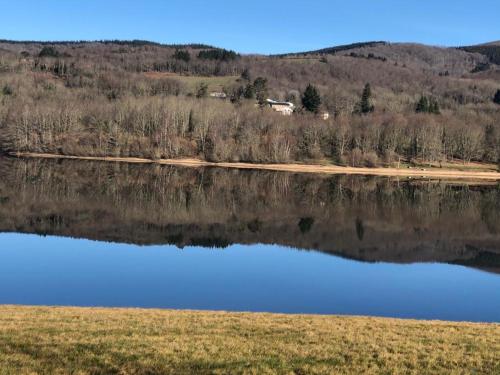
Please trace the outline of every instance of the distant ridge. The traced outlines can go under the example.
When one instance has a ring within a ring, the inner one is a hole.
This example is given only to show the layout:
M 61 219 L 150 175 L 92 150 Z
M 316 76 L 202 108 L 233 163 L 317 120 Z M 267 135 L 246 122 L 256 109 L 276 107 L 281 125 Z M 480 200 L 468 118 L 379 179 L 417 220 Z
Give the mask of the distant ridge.
M 110 45 L 108 44 L 135 46 L 151 46 L 171 48 L 213 49 L 222 49 L 222 47 L 218 47 L 211 45 L 200 43 L 172 44 L 162 43 L 139 39 L 125 40 L 112 39 L 96 40 L 68 40 L 48 41 L 26 40 L 18 40 L 0 39 L 0 43 L 19 45 L 26 44 L 37 44 L 43 46 L 54 45 L 52 46 L 65 45 L 75 45 L 98 44 Z M 323 48 L 323 49 L 293 53 L 288 53 L 272 55 L 270 56 L 286 56 L 297 55 L 320 54 L 334 54 L 338 52 L 365 47 L 372 47 L 380 45 L 386 45 L 390 43 L 383 41 L 369 41 L 367 42 L 360 42 Z
M 130 45 L 131 46 L 152 46 L 172 48 L 181 48 L 204 49 L 220 49 L 217 47 L 200 43 L 174 44 L 167 44 L 138 39 L 128 40 L 87 40 L 53 41 L 20 40 L 16 40 L 0 39 L 0 43 L 15 44 L 28 44 L 51 45 L 67 45 L 102 44 Z
M 367 42 L 361 42 L 342 45 L 330 47 L 325 48 L 316 50 L 300 52 L 296 53 L 290 53 L 275 55 L 278 56 L 286 56 L 298 55 L 321 54 L 334 54 L 338 52 L 365 47 L 372 47 L 380 45 L 385 45 L 389 42 L 381 41 L 369 41 Z
M 479 46 L 500 46 L 500 40 L 496 41 L 494 41 L 482 44 Z
M 129 46 L 136 47 L 151 46 L 163 48 L 184 49 L 184 48 L 197 49 L 209 49 L 222 50 L 225 48 L 202 43 L 188 43 L 182 44 L 178 43 L 170 44 L 138 39 L 124 40 L 113 39 L 93 40 L 60 40 L 48 41 L 26 40 L 18 40 L 0 39 L 0 44 L 23 45 L 33 44 L 43 46 L 57 46 L 86 45 L 95 44 Z M 315 50 L 267 55 L 273 57 L 303 56 L 310 55 L 333 55 L 337 53 L 364 48 L 370 48 L 382 46 L 399 45 L 418 45 L 433 48 L 432 46 L 416 43 L 394 43 L 386 41 L 366 41 L 323 48 Z M 439 47 L 445 49 L 456 49 L 472 53 L 478 53 L 487 56 L 491 63 L 500 65 L 500 40 L 470 46 L 450 47 Z
M 258 64 L 251 60 L 251 54 L 241 55 L 233 51 L 201 43 L 177 44 L 165 44 L 141 39 L 125 40 L 112 40 L 28 41 L 0 39 L 0 48 L 6 54 L 13 56 L 27 53 L 37 57 L 44 47 L 52 47 L 59 50 L 60 55 L 70 56 L 81 55 L 83 50 L 94 55 L 102 54 L 106 50 L 117 52 L 118 48 L 121 54 L 139 54 L 143 48 L 149 48 L 148 57 L 150 65 L 147 69 L 158 70 L 173 70 L 177 73 L 186 73 L 186 69 L 194 69 L 193 62 L 197 62 L 196 73 L 207 75 L 223 75 L 240 68 L 242 63 L 248 66 L 264 64 L 273 70 L 274 58 L 305 59 L 327 63 L 329 59 L 348 58 L 357 59 L 357 63 L 363 65 L 374 63 L 380 68 L 379 64 L 389 62 L 384 69 L 387 74 L 406 75 L 397 67 L 411 69 L 413 73 L 460 76 L 464 74 L 483 72 L 496 69 L 495 64 L 500 66 L 500 46 L 496 46 L 496 42 L 491 42 L 486 45 L 467 47 L 446 47 L 432 46 L 415 43 L 393 43 L 386 41 L 367 41 L 328 47 L 315 50 L 272 55 L 260 55 L 263 60 Z M 214 65 L 213 61 L 226 62 L 233 59 L 240 59 L 246 55 L 250 60 L 241 62 L 239 67 L 224 66 L 225 72 L 221 72 L 222 65 Z M 190 58 L 191 62 L 184 62 L 174 56 L 174 50 L 191 50 Z M 381 76 L 372 77 L 364 65 L 360 71 L 364 80 L 377 81 Z M 145 65 L 139 68 L 135 65 L 134 69 L 145 69 Z M 79 58 L 89 58 L 83 55 Z M 188 68 L 185 64 L 192 64 Z
M 466 51 L 466 52 L 477 53 L 487 56 L 490 62 L 494 64 L 500 65 L 500 41 L 494 41 L 487 43 L 478 45 L 470 46 L 459 47 L 459 49 Z

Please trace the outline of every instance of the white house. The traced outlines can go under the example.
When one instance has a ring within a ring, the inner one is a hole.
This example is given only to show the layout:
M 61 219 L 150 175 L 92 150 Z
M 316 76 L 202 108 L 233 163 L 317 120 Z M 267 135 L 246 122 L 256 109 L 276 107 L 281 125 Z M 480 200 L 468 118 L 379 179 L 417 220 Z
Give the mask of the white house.
M 324 120 L 328 120 L 330 117 L 330 116 L 329 112 L 324 111 L 319 114 L 322 119 Z
M 210 97 L 215 98 L 221 99 L 225 99 L 227 98 L 227 94 L 223 92 L 211 92 L 210 95 Z
M 267 99 L 266 102 L 272 109 L 282 114 L 282 115 L 291 116 L 294 111 L 295 106 L 293 103 L 289 102 L 270 100 L 272 99 Z

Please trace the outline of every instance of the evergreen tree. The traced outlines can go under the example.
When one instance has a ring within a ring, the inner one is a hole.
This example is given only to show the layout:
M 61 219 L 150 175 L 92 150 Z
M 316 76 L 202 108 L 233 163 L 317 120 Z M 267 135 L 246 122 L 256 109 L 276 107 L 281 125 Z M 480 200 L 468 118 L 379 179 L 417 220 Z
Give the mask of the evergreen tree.
M 189 114 L 188 125 L 188 131 L 189 133 L 193 133 L 196 127 L 196 120 L 194 116 L 193 110 L 191 109 Z
M 431 98 L 429 101 L 429 108 L 428 112 L 434 114 L 440 114 L 440 110 L 439 105 L 436 99 L 435 98 Z
M 189 62 L 191 58 L 190 53 L 186 50 L 176 50 L 173 56 L 175 59 L 180 60 L 187 62 Z
M 212 60 L 229 61 L 234 60 L 240 57 L 240 55 L 235 52 L 230 50 L 220 49 L 210 49 L 208 50 L 203 50 L 198 53 L 198 58 L 206 60 Z
M 429 102 L 427 98 L 427 97 L 422 95 L 416 106 L 416 112 L 419 113 L 425 113 L 429 111 Z
M 244 90 L 243 97 L 246 99 L 251 99 L 255 98 L 255 91 L 254 86 L 250 83 L 248 83 L 245 88 Z
M 421 96 L 420 100 L 417 103 L 416 108 L 416 112 L 419 113 L 423 113 L 440 114 L 440 110 L 439 105 L 436 99 L 434 98 L 429 98 L 425 96 Z
M 243 72 L 241 74 L 241 78 L 246 81 L 249 82 L 251 81 L 251 76 L 250 72 L 248 68 L 245 68 Z
M 230 97 L 230 101 L 233 103 L 238 103 L 241 101 L 241 97 L 244 95 L 245 89 L 243 86 L 238 86 L 237 88 L 232 90 Z
M 302 97 L 302 104 L 307 111 L 317 113 L 321 104 L 321 98 L 319 93 L 315 86 L 309 84 L 304 92 L 303 96 Z
M 369 83 L 367 83 L 364 88 L 359 105 L 359 112 L 362 114 L 366 114 L 374 111 L 374 107 L 371 103 L 371 98 L 372 94 L 371 91 L 371 87 Z
M 41 57 L 59 57 L 60 55 L 59 53 L 54 47 L 46 46 L 40 51 L 38 56 Z
M 6 85 L 3 86 L 2 93 L 3 95 L 8 96 L 13 94 L 13 90 L 10 86 L 6 84 Z
M 262 77 L 259 77 L 255 79 L 253 86 L 255 94 L 257 100 L 261 105 L 264 104 L 268 96 L 267 79 L 266 79 Z
M 500 88 L 496 93 L 493 100 L 494 102 L 495 103 L 500 105 Z

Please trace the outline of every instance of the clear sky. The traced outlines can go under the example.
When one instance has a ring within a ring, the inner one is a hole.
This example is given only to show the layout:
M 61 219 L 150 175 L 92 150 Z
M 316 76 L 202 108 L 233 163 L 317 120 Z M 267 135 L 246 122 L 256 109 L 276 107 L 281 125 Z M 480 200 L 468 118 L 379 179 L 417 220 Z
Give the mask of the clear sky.
M 166 43 L 180 43 L 199 42 L 232 49 L 244 53 L 276 53 L 308 50 L 360 41 L 381 40 L 396 42 L 407 41 L 446 46 L 467 45 L 496 40 L 500 40 L 500 0 L 364 0 L 257 0 L 249 1 L 227 0 L 135 0 L 0 0 L 0 38 L 20 40 L 87 40 L 110 39 L 142 39 Z

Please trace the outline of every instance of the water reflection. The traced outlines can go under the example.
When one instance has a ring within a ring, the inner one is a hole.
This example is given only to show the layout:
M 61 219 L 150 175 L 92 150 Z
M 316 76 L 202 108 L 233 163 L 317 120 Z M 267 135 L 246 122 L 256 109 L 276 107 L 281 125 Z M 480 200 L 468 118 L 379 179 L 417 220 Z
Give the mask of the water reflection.
M 500 187 L 496 184 L 447 183 L 438 181 L 416 181 L 377 177 L 304 175 L 287 173 L 214 169 L 194 169 L 152 165 L 111 164 L 94 162 L 0 159 L 0 232 L 36 233 L 143 245 L 172 244 L 178 247 L 194 246 L 223 248 L 233 244 L 276 244 L 300 249 L 315 250 L 361 261 L 402 263 L 425 262 L 453 263 L 500 273 Z

